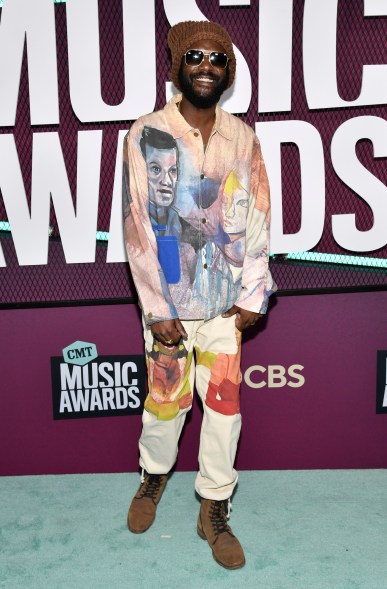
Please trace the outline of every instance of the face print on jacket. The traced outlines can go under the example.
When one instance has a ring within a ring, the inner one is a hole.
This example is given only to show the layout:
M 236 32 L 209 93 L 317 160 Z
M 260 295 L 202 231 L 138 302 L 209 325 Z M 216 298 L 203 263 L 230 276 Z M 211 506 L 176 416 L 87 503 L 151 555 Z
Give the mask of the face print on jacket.
M 148 190 L 150 205 L 150 216 L 153 224 L 166 224 L 168 220 L 168 210 L 175 200 L 178 175 L 178 151 L 176 142 L 172 135 L 156 128 L 145 126 L 142 133 L 140 141 L 140 148 L 146 163 L 148 183 Z

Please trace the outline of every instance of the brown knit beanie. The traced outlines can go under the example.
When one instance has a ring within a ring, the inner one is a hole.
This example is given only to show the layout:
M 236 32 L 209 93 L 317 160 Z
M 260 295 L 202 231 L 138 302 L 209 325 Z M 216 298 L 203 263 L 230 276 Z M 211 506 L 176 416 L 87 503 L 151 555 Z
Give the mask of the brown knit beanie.
M 179 73 L 182 57 L 188 49 L 192 49 L 201 48 L 194 46 L 202 40 L 213 40 L 221 44 L 225 52 L 229 58 L 229 77 L 228 88 L 232 85 L 235 76 L 236 60 L 233 49 L 233 45 L 230 37 L 226 30 L 216 22 L 208 21 L 185 21 L 177 24 L 170 29 L 168 35 L 168 45 L 171 51 L 172 59 L 172 64 L 171 77 L 176 88 L 180 89 L 179 78 Z

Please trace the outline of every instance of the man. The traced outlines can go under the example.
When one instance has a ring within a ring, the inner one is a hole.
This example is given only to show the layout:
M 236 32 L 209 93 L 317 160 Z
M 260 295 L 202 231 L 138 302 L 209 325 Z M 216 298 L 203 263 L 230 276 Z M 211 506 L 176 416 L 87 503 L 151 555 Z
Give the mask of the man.
M 172 81 L 182 93 L 171 99 L 163 110 L 139 118 L 124 141 L 124 207 L 126 248 L 143 315 L 145 346 L 149 379 L 149 390 L 143 415 L 143 428 L 139 444 L 142 473 L 141 486 L 132 501 L 128 515 L 128 528 L 135 533 L 144 532 L 154 522 L 157 506 L 176 458 L 179 438 L 187 413 L 192 405 L 194 385 L 202 401 L 204 410 L 199 453 L 199 471 L 196 478 L 195 488 L 201 499 L 197 530 L 200 536 L 208 541 L 217 562 L 227 568 L 239 568 L 245 564 L 243 549 L 227 523 L 231 495 L 238 480 L 234 464 L 241 424 L 239 404 L 241 332 L 255 323 L 267 309 L 268 297 L 275 288 L 268 267 L 268 234 L 270 215 L 269 187 L 259 142 L 252 129 L 217 106 L 222 93 L 233 83 L 236 66 L 232 43 L 228 34 L 218 23 L 189 21 L 177 24 L 169 31 L 168 42 L 172 57 Z M 147 164 L 141 150 L 141 138 L 145 127 L 156 128 L 173 136 L 179 155 L 179 176 L 173 208 L 179 218 L 178 255 L 173 263 L 179 266 L 180 279 L 176 282 L 169 281 L 158 258 L 157 237 L 150 221 L 151 189 Z

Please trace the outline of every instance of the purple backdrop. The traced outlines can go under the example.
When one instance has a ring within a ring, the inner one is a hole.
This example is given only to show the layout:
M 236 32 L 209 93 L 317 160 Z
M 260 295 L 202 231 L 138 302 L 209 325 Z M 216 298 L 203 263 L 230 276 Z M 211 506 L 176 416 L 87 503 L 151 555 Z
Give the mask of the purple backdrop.
M 236 465 L 241 469 L 379 468 L 387 468 L 387 414 L 376 415 L 376 351 L 387 349 L 387 334 L 384 316 L 387 303 L 387 292 L 279 298 L 275 301 L 266 322 L 257 333 L 246 337 L 243 355 L 243 373 L 250 365 L 281 365 L 287 368 L 295 363 L 304 366 L 305 385 L 299 388 L 288 387 L 252 389 L 243 382 L 242 391 L 243 431 Z M 137 469 L 137 443 L 141 427 L 141 416 L 116 417 L 52 421 L 50 357 L 61 355 L 63 348 L 77 340 L 96 343 L 99 355 L 142 354 L 142 338 L 137 307 L 130 305 L 96 307 L 0 311 L 0 319 L 2 336 L 0 346 L 1 370 L 0 421 L 0 475 L 132 471 Z M 181 470 L 196 470 L 201 411 L 197 402 L 183 434 L 177 468 Z

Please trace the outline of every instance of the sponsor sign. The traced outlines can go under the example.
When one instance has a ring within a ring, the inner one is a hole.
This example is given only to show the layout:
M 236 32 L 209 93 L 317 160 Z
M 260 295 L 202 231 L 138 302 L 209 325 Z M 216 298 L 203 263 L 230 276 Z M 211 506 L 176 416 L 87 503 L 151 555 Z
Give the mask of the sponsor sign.
M 376 412 L 378 414 L 387 413 L 387 351 L 385 350 L 383 351 L 377 351 L 377 389 Z
M 145 397 L 145 360 L 143 355 L 98 356 L 95 344 L 78 341 L 64 349 L 63 357 L 51 357 L 51 364 L 53 407 L 53 420 L 58 420 L 91 417 L 100 417 L 142 414 Z
M 255 389 L 268 388 L 281 388 L 285 387 L 298 388 L 302 387 L 305 383 L 305 378 L 302 373 L 305 367 L 300 364 L 294 364 L 287 367 L 280 365 L 268 365 L 270 366 L 253 365 L 246 369 L 244 375 L 244 380 L 248 387 Z

